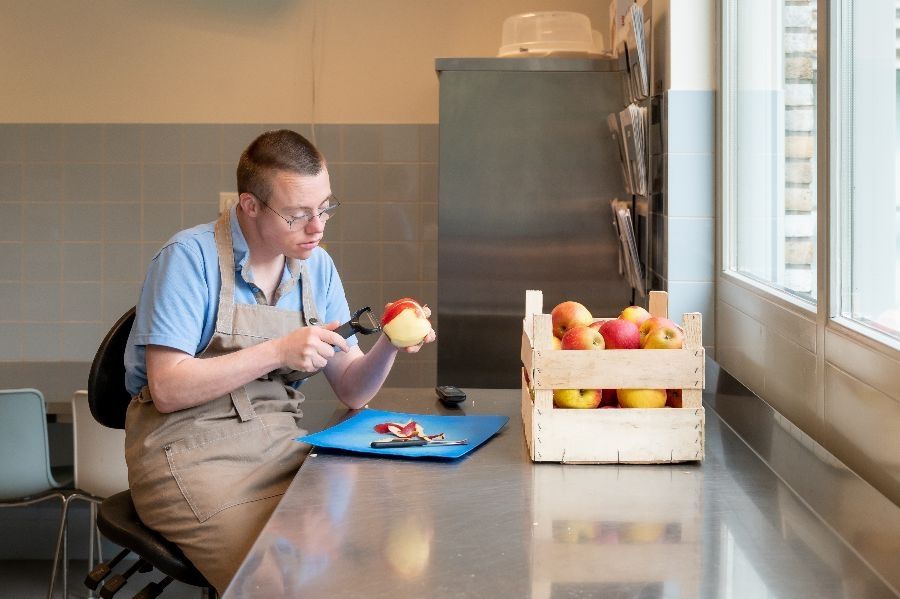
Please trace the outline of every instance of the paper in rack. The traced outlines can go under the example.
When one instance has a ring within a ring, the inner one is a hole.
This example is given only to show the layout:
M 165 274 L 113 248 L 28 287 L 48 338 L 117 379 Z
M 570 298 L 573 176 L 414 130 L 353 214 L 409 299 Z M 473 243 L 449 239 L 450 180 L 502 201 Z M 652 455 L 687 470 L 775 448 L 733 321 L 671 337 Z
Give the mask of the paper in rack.
M 650 95 L 649 82 L 649 58 L 644 26 L 644 14 L 640 5 L 634 3 L 625 18 L 625 43 L 627 54 L 628 73 L 630 82 L 630 101 L 642 100 Z
M 647 196 L 647 175 L 648 169 L 647 164 L 646 137 L 647 127 L 646 123 L 647 115 L 646 108 L 632 104 L 617 114 L 621 129 L 620 134 L 624 147 L 624 153 L 628 175 L 626 179 L 626 190 L 629 194 Z
M 607 123 L 610 133 L 615 141 L 618 149 L 620 170 L 621 171 L 626 192 L 630 194 L 633 187 L 631 181 L 630 169 L 625 148 L 625 144 L 618 113 L 610 113 L 607 118 Z
M 627 208 L 620 208 L 616 211 L 617 217 L 620 243 L 622 247 L 626 273 L 628 282 L 636 291 L 639 295 L 643 296 L 646 294 L 643 282 L 642 268 L 640 263 L 630 210 Z

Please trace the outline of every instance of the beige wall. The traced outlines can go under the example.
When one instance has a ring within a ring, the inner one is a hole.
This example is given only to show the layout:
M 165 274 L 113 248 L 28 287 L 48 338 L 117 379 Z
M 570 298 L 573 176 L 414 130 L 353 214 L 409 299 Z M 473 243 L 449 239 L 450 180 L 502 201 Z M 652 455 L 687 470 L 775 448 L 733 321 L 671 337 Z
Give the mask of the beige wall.
M 238 123 L 242 122 L 399 123 L 436 123 L 438 114 L 438 88 L 433 59 L 452 56 L 494 56 L 500 46 L 502 21 L 510 15 L 531 10 L 573 10 L 590 16 L 594 29 L 607 30 L 607 3 L 587 0 L 433 0 L 157 0 L 152 2 L 101 0 L 89 2 L 0 0 L 0 70 L 5 90 L 0 96 L 0 122 L 118 123 Z

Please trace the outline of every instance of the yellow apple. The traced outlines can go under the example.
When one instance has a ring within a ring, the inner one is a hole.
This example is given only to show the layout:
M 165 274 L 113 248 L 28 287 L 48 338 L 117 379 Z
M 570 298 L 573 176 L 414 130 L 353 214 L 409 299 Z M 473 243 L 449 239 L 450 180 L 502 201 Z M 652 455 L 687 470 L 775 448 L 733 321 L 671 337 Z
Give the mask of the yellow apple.
M 650 313 L 644 308 L 640 306 L 635 306 L 634 305 L 623 309 L 618 318 L 632 322 L 639 327 L 646 320 L 651 317 Z
M 679 349 L 683 346 L 684 334 L 683 330 L 673 321 L 667 318 L 656 316 L 652 316 L 643 322 L 639 328 L 640 336 L 640 347 L 643 349 Z
M 555 306 L 551 312 L 551 317 L 554 337 L 555 336 L 561 339 L 568 330 L 576 326 L 588 326 L 593 322 L 593 318 L 587 308 L 579 302 L 571 301 L 566 301 Z
M 666 389 L 617 389 L 617 396 L 619 405 L 624 408 L 661 408 L 666 405 L 667 397 Z
M 591 409 L 596 408 L 600 405 L 602 398 L 602 389 L 553 389 L 553 395 L 554 405 L 559 408 L 580 409 Z

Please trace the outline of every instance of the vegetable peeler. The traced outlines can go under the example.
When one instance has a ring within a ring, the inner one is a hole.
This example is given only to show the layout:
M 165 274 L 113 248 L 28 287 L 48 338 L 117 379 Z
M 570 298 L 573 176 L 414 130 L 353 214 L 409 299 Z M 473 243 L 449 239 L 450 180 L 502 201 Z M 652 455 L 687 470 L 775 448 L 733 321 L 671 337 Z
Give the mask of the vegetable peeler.
M 334 331 L 343 337 L 348 338 L 352 335 L 357 333 L 367 335 L 381 331 L 381 327 L 376 319 L 372 316 L 370 307 L 366 306 L 355 311 L 349 321 L 341 325 Z M 362 316 L 365 323 L 359 322 Z

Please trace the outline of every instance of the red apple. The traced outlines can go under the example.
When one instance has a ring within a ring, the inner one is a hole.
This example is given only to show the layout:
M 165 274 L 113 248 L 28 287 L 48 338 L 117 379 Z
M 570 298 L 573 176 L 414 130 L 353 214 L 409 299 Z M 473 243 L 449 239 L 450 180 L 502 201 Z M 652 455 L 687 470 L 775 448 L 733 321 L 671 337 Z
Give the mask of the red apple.
M 666 407 L 680 408 L 683 406 L 682 399 L 682 389 L 667 389 L 666 392 L 667 396 Z
M 602 334 L 594 328 L 587 326 L 578 326 L 569 329 L 561 339 L 561 349 L 566 350 L 601 350 L 605 348 L 605 343 Z
M 598 389 L 553 389 L 553 396 L 554 405 L 559 408 L 582 409 L 592 409 L 596 408 L 600 405 L 602 397 L 602 390 Z
M 617 394 L 619 405 L 624 408 L 661 408 L 666 405 L 667 395 L 665 389 L 618 389 Z
M 638 349 L 640 346 L 640 332 L 638 326 L 631 321 L 622 319 L 613 319 L 607 321 L 600 325 L 599 330 L 604 340 L 607 349 Z
M 682 349 L 684 341 L 684 333 L 682 329 L 672 321 L 668 319 L 660 317 L 650 317 L 641 327 L 641 348 L 646 349 Z
M 566 301 L 559 304 L 551 310 L 551 315 L 553 331 L 553 335 L 561 339 L 568 330 L 576 326 L 587 326 L 592 323 L 593 318 L 587 308 L 580 303 L 573 301 Z
M 431 326 L 421 305 L 416 301 L 410 298 L 403 298 L 386 305 L 381 321 L 382 329 L 394 346 L 401 348 L 413 346 L 420 343 L 427 337 L 431 330 Z
M 623 309 L 618 318 L 623 320 L 627 320 L 632 322 L 639 327 L 646 320 L 651 317 L 650 313 L 647 310 L 640 306 L 633 305 Z
M 618 407 L 618 397 L 617 399 L 616 389 L 602 389 L 602 396 L 601 407 Z

